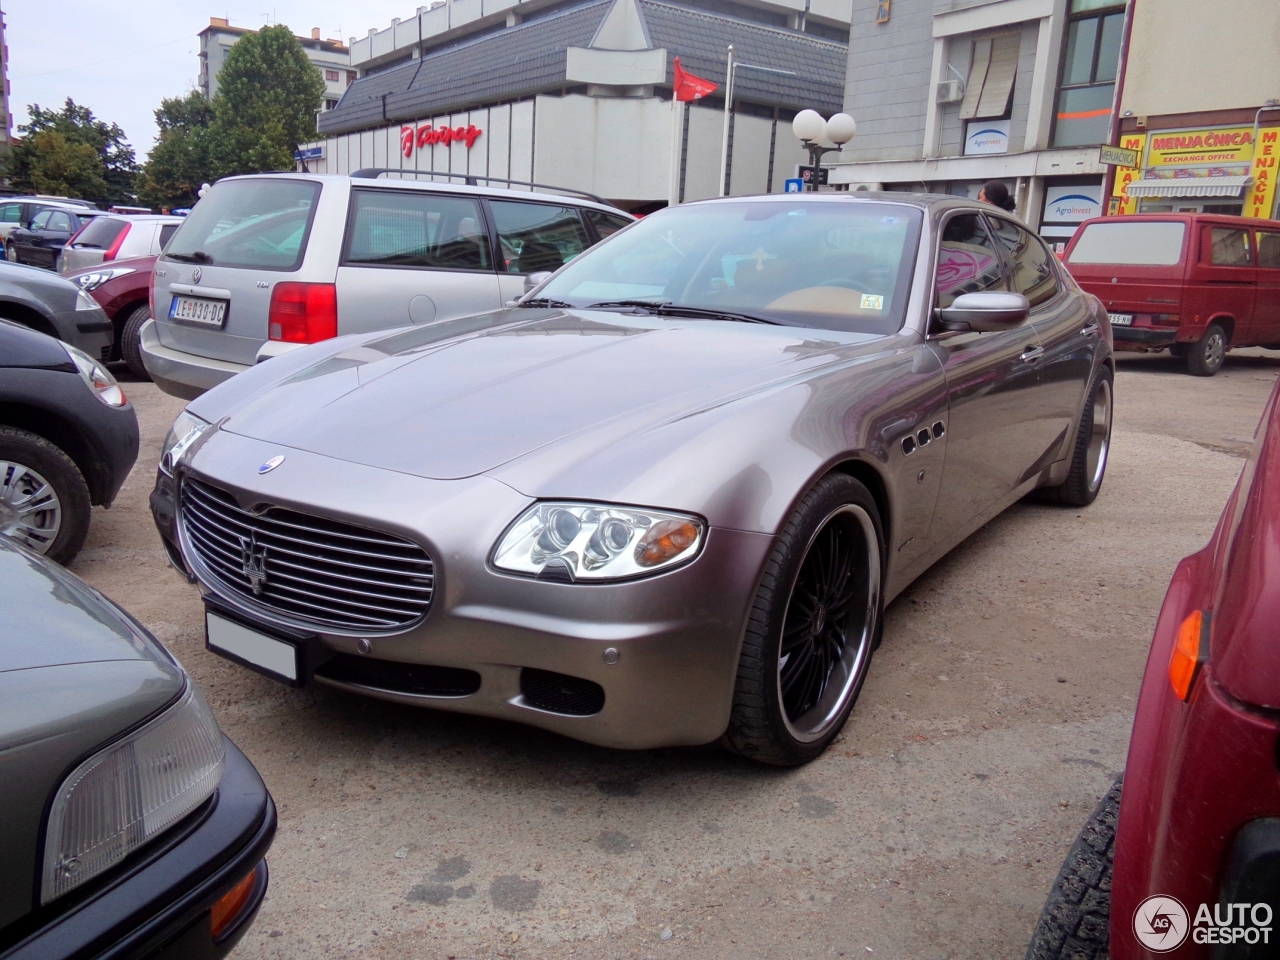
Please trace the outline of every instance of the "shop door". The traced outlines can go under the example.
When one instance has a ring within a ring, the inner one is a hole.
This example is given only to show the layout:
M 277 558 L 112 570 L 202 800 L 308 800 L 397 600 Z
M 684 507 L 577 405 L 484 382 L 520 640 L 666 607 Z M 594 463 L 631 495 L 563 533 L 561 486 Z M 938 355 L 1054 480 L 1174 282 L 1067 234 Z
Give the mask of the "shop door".
M 1206 318 L 1217 315 L 1231 318 L 1234 323 L 1234 331 L 1231 336 L 1231 344 L 1254 344 L 1253 331 L 1257 326 L 1253 317 L 1257 271 L 1253 264 L 1249 230 L 1208 224 L 1201 227 L 1199 263 L 1195 274 L 1200 288 L 1198 300 Z

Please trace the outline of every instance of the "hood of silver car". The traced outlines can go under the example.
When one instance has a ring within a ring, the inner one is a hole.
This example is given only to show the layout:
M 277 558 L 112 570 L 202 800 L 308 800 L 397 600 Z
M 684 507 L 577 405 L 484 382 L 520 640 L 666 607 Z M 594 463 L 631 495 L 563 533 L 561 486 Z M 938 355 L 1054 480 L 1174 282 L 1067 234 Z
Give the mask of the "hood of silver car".
M 675 418 L 726 400 L 736 393 L 833 360 L 835 351 L 871 337 L 737 322 L 673 319 L 612 313 L 514 309 L 499 313 L 401 330 L 345 348 L 252 397 L 234 411 L 222 429 L 244 436 L 328 456 L 433 479 L 455 479 L 479 474 L 585 429 L 618 421 L 620 443 L 638 425 Z

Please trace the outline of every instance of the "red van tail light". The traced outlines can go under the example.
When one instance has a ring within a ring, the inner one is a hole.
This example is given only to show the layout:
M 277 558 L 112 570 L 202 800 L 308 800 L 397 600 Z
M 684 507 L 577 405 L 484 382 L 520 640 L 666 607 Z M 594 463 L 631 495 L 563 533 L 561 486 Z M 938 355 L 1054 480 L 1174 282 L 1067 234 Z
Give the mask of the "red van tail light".
M 313 343 L 337 336 L 336 286 L 332 284 L 295 282 L 281 282 L 273 288 L 269 310 L 269 340 L 297 343 Z
M 1208 659 L 1209 645 L 1209 618 L 1197 609 L 1187 616 L 1179 626 L 1169 667 L 1169 676 L 1172 687 L 1179 699 L 1186 701 L 1203 664 Z
M 111 244 L 104 253 L 103 258 L 104 262 L 114 260 L 118 254 L 131 228 L 131 223 L 126 222 L 125 226 L 117 235 Z

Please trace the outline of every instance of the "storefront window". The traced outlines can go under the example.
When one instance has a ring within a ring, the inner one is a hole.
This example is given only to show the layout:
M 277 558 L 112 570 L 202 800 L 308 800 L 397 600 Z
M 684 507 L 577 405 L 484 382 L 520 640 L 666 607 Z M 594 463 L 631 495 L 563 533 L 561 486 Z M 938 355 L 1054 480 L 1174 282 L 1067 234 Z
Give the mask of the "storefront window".
M 1073 16 L 1067 27 L 1053 143 L 1057 147 L 1100 144 L 1106 141 L 1123 32 L 1124 9 L 1115 9 L 1114 0 L 1101 12 L 1092 12 L 1104 4 L 1090 0 L 1072 0 Z

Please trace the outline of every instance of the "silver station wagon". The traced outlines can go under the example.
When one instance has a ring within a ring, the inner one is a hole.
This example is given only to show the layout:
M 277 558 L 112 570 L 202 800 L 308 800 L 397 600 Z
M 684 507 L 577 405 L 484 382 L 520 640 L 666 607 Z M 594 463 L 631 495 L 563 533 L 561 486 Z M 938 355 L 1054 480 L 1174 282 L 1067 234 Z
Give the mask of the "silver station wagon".
M 510 308 L 398 331 L 338 337 L 258 365 L 191 403 L 169 433 L 151 505 L 171 559 L 203 589 L 210 649 L 289 684 L 320 683 L 404 703 L 509 718 L 602 745 L 629 749 L 722 741 L 741 754 L 775 764 L 799 764 L 818 756 L 847 720 L 881 636 L 883 606 L 957 543 L 1026 493 L 1081 507 L 1096 498 L 1105 474 L 1112 416 L 1112 340 L 1105 309 L 1076 285 L 1039 238 L 995 208 L 943 196 L 811 194 L 713 200 L 666 209 L 630 226 L 566 265 Z
M 153 318 L 140 332 L 142 362 L 154 381 L 167 393 L 190 399 L 262 360 L 334 336 L 452 319 L 494 309 L 523 294 L 526 276 L 557 269 L 602 238 L 632 223 L 633 216 L 600 202 L 569 196 L 409 179 L 379 179 L 376 169 L 350 175 L 272 174 L 220 180 L 184 220 L 155 266 L 152 295 Z

